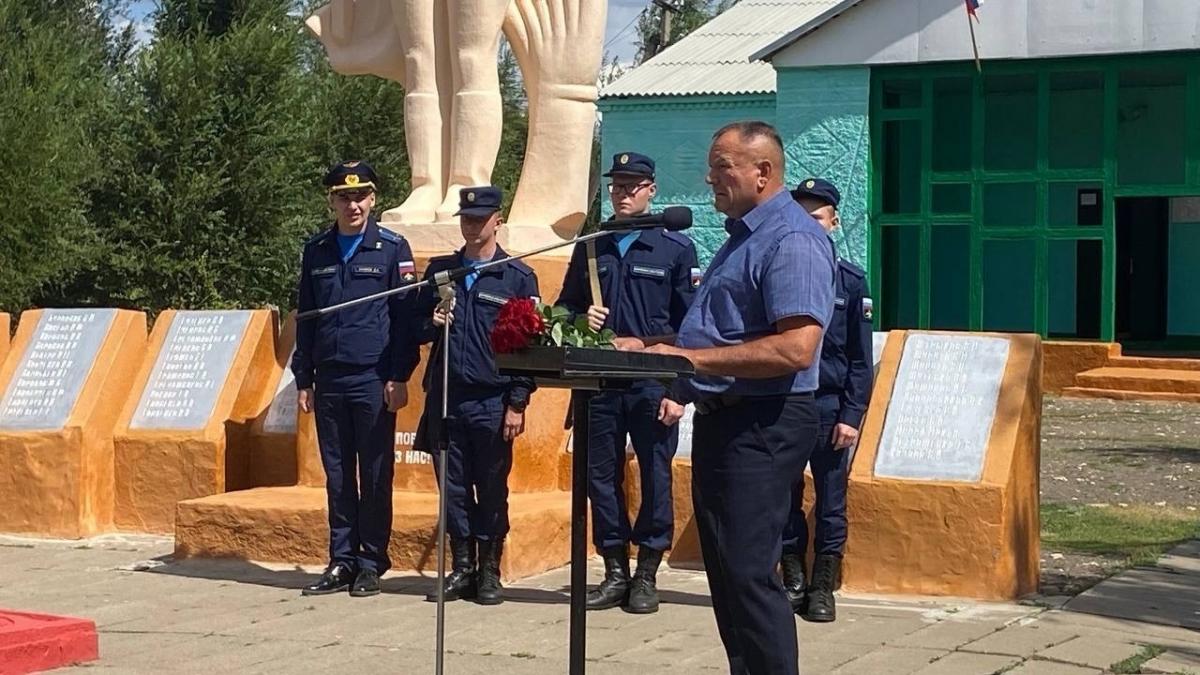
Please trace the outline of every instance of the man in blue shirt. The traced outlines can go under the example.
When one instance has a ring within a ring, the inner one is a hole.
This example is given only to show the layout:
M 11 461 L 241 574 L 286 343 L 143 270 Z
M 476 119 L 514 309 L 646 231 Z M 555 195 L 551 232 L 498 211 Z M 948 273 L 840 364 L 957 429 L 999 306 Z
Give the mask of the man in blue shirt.
M 621 606 L 630 613 L 654 613 L 659 607 L 655 576 L 664 553 L 673 542 L 672 462 L 678 443 L 678 423 L 684 407 L 666 396 L 666 388 L 655 380 L 643 380 L 625 390 L 600 392 L 591 401 L 589 421 L 589 495 L 593 520 L 593 542 L 605 561 L 605 579 L 587 598 L 587 609 L 598 610 Z M 594 245 L 595 261 L 589 260 L 588 246 L 576 245 L 557 304 L 579 315 L 586 314 L 591 329 L 611 328 L 618 336 L 650 336 L 676 333 L 701 279 L 694 243 L 682 234 L 655 228 L 619 233 L 597 239 Z M 637 152 L 621 152 L 613 156 L 609 188 L 615 217 L 628 218 L 648 213 L 656 190 L 653 159 Z M 631 439 L 640 472 L 642 502 L 634 526 L 630 525 L 624 490 L 627 436 Z M 629 573 L 629 542 L 638 545 L 638 567 L 631 580 Z M 591 278 L 593 264 L 598 279 Z
M 441 425 L 443 325 L 450 322 L 448 465 L 434 469 L 446 472 L 447 527 L 453 559 L 452 571 L 444 581 L 445 600 L 472 599 L 486 606 L 503 602 L 500 567 L 504 541 L 509 529 L 507 481 L 513 464 L 512 441 L 524 431 L 526 407 L 534 387 L 532 379 L 498 376 L 490 336 L 499 310 L 510 298 L 538 297 L 538 280 L 532 268 L 517 260 L 472 273 L 455 284 L 455 298 L 448 312 L 435 288 L 423 287 L 418 298 L 416 311 L 421 320 L 420 342 L 434 342 L 425 376 L 426 401 L 414 448 L 430 452 Z M 427 280 L 441 272 L 509 257 L 497 243 L 502 195 L 500 188 L 483 186 L 461 189 L 458 215 L 465 246 L 455 253 L 432 259 L 424 274 Z M 436 601 L 436 590 L 426 600 Z
M 834 312 L 822 343 L 817 398 L 821 427 L 817 446 L 810 458 L 814 484 L 816 524 L 813 546 L 816 555 L 812 580 L 806 588 L 804 567 L 808 540 L 808 524 L 802 508 L 804 483 L 803 477 L 798 480 L 792 501 L 792 512 L 784 535 L 781 565 L 785 589 L 793 606 L 809 621 L 826 622 L 836 620 L 834 593 L 847 534 L 846 497 L 850 450 L 856 442 L 873 384 L 873 367 L 871 359 L 873 306 L 863 269 L 839 257 L 836 275 Z M 830 233 L 840 225 L 837 209 L 841 195 L 833 184 L 820 178 L 809 178 L 801 182 L 792 192 L 792 197 Z
M 395 412 L 407 404 L 407 382 L 420 359 L 416 343 L 411 338 L 413 294 L 401 293 L 298 323 L 295 350 L 291 365 L 298 390 L 298 406 L 303 413 L 315 413 L 319 447 L 327 483 L 330 536 L 330 564 L 319 580 L 302 591 L 306 595 L 320 595 L 349 590 L 352 596 L 368 596 L 380 593 L 379 577 L 391 566 L 387 551 L 391 532 Z M 416 281 L 411 247 L 403 237 L 380 227 L 370 213 L 375 201 L 376 173 L 363 161 L 349 161 L 332 166 L 324 180 L 337 222 L 309 240 L 303 248 L 297 310 L 304 312 L 377 293 Z
M 816 444 L 819 425 L 814 393 L 818 386 L 818 358 L 823 332 L 832 315 L 835 261 L 831 242 L 818 224 L 798 206 L 784 187 L 784 152 L 777 131 L 765 122 L 740 122 L 725 126 L 715 134 L 708 158 L 707 182 L 711 185 L 716 209 L 725 214 L 729 238 L 715 255 L 675 339 L 621 340 L 620 349 L 639 349 L 649 342 L 648 352 L 681 355 L 693 362 L 697 375 L 675 387 L 679 399 L 696 403 L 693 442 L 693 504 L 715 617 L 733 675 L 785 675 L 798 673 L 798 651 L 792 611 L 776 570 L 793 487 Z

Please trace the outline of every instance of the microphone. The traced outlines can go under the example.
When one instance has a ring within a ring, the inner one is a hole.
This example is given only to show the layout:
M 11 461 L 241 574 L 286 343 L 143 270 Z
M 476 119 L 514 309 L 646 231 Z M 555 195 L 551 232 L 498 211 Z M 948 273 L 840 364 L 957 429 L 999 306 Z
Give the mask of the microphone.
M 683 206 L 672 206 L 666 208 L 660 213 L 654 213 L 626 218 L 616 218 L 601 222 L 599 227 L 600 231 L 625 231 L 663 227 L 670 231 L 681 231 L 692 227 L 693 217 L 691 209 Z

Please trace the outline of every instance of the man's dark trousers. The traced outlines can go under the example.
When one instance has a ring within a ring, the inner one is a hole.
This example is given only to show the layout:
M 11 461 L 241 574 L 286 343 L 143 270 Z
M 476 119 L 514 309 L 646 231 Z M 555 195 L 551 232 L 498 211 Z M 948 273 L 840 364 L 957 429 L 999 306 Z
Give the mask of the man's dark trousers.
M 809 463 L 812 470 L 815 493 L 814 511 L 816 527 L 813 549 L 816 555 L 842 555 L 847 536 L 846 497 L 851 448 L 837 449 L 833 448 L 833 430 L 837 423 L 840 404 L 837 396 L 822 396 L 817 399 L 820 416 L 820 433 Z M 804 487 L 804 480 L 802 474 L 797 481 L 792 498 L 792 512 L 783 536 L 783 551 L 805 556 L 808 548 L 809 532 L 808 523 L 802 508 Z
M 673 536 L 672 461 L 677 449 L 678 426 L 665 426 L 658 418 L 659 406 L 666 392 L 661 384 L 640 384 L 631 389 L 601 392 L 592 398 L 589 421 L 589 497 L 592 507 L 594 544 L 599 549 L 622 547 L 630 542 L 660 551 L 670 548 Z M 635 450 L 640 473 L 641 505 L 632 529 L 626 508 L 624 487 L 627 433 Z
M 814 399 L 806 393 L 786 396 L 752 397 L 695 417 L 693 440 L 693 502 L 715 618 L 729 659 L 731 675 L 797 675 L 798 651 L 793 614 L 775 567 L 781 555 L 781 536 L 789 515 L 791 490 L 816 444 L 820 421 Z
M 391 567 L 387 549 L 392 524 L 392 487 L 395 460 L 394 449 L 395 414 L 388 411 L 384 398 L 384 381 L 371 369 L 363 372 L 344 374 L 326 379 L 317 374 L 315 414 L 322 462 L 326 475 L 330 532 L 330 560 L 334 563 L 343 563 L 355 570 L 370 569 L 381 575 Z

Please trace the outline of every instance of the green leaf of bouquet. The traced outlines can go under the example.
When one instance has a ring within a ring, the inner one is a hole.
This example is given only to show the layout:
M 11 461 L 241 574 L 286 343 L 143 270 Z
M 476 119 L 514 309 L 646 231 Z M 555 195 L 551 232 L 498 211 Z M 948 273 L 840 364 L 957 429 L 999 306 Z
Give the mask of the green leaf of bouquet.
M 555 346 L 563 346 L 564 331 L 561 323 L 555 323 L 551 330 L 551 338 Z

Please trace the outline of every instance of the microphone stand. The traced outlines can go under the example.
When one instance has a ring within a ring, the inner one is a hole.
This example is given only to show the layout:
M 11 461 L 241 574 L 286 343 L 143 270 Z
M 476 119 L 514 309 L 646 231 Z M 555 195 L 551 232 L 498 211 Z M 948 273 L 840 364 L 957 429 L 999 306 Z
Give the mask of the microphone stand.
M 449 372 L 450 331 L 455 301 L 456 290 L 452 282 L 437 286 L 441 301 L 439 308 L 444 312 L 445 320 L 442 327 L 442 359 L 441 425 L 439 430 L 438 447 L 439 466 L 438 479 L 439 493 L 437 539 L 438 570 L 436 596 L 436 634 L 435 675 L 443 675 L 444 659 L 445 613 L 445 552 L 447 499 L 446 495 L 448 466 L 449 420 L 448 400 Z
M 352 306 L 430 286 L 443 287 L 453 282 L 464 278 L 473 272 L 480 271 L 515 260 L 519 260 L 567 246 L 590 241 L 610 234 L 645 228 L 631 227 L 626 229 L 603 229 L 596 232 L 546 246 L 527 252 L 483 263 L 474 267 L 462 267 L 437 273 L 433 278 L 394 288 L 324 307 L 297 313 L 296 320 L 301 321 L 319 317 Z

